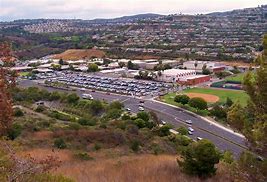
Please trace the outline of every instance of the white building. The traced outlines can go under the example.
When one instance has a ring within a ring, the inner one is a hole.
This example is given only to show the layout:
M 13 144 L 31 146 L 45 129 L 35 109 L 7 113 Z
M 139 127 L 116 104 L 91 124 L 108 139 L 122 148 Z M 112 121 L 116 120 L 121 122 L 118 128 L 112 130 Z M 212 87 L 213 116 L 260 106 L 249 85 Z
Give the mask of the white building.
M 222 64 L 218 62 L 202 61 L 188 61 L 183 63 L 183 68 L 185 68 L 191 70 L 195 70 L 199 72 L 202 72 L 202 69 L 205 64 L 206 66 L 206 68 L 210 70 L 212 72 L 221 71 L 225 69 L 225 65 Z
M 184 78 L 194 76 L 196 75 L 196 71 L 194 70 L 189 70 L 173 69 L 168 69 L 170 70 L 165 70 L 161 72 L 161 76 L 158 76 L 157 79 L 158 81 L 171 82 L 176 82 L 180 80 L 182 78 Z M 158 74 L 158 72 L 154 72 L 157 74 Z

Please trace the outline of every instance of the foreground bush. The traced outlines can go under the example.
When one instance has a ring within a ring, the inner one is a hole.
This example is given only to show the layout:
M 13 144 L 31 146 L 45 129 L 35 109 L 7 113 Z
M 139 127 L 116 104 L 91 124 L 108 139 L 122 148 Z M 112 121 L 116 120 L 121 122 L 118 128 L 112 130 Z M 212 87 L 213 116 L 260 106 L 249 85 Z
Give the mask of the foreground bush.
M 200 176 L 198 177 L 209 177 L 213 175 L 215 175 L 216 171 L 215 164 L 218 164 L 221 156 L 220 152 L 217 150 L 214 144 L 207 140 L 202 140 L 198 142 L 190 144 L 182 154 L 182 160 L 177 160 L 178 164 L 181 166 L 183 171 L 188 174 Z

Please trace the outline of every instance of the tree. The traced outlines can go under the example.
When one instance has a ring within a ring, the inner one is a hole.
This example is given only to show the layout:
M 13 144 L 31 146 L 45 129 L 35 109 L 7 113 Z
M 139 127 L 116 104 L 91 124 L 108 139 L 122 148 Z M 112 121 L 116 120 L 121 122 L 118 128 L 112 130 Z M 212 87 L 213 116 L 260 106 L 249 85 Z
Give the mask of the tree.
M 233 101 L 228 97 L 227 97 L 225 105 L 228 107 L 231 107 L 233 105 Z
M 13 64 L 14 63 L 14 59 L 12 57 L 11 48 L 9 44 L 7 43 L 0 43 L 0 59 L 2 60 L 2 64 L 0 66 L 0 136 L 6 135 L 11 128 L 13 119 L 12 98 L 11 100 L 10 89 L 11 89 L 15 87 L 15 80 L 16 74 L 10 70 L 10 68 Z
M 163 126 L 159 128 L 158 133 L 159 131 L 159 136 L 163 137 L 166 136 L 170 135 L 171 134 L 170 129 L 173 128 L 169 125 L 163 125 Z
M 150 117 L 148 113 L 146 112 L 139 112 L 138 114 L 137 112 L 137 117 L 141 119 L 142 119 L 147 122 L 148 120 L 149 122 Z
M 104 108 L 104 107 L 101 101 L 97 100 L 93 100 L 90 105 L 90 109 L 93 114 L 99 114 Z
M 207 103 L 203 98 L 196 97 L 191 99 L 190 100 L 188 104 L 192 107 L 202 110 L 204 110 L 208 108 Z
M 69 68 L 71 71 L 75 71 L 75 69 L 72 63 L 71 65 L 70 63 Z
M 79 98 L 79 96 L 77 94 L 73 93 L 71 95 L 70 93 L 67 97 L 67 102 L 71 104 L 74 104 L 78 102 Z
M 176 130 L 180 133 L 178 134 L 184 135 L 188 135 L 188 131 L 185 127 L 181 126 L 183 127 L 180 127 Z
M 227 113 L 226 109 L 225 109 L 219 105 L 217 103 L 210 111 L 211 115 L 212 115 L 218 118 L 219 119 L 226 119 L 227 117 Z
M 137 65 L 133 63 L 131 62 L 133 61 L 128 61 L 127 66 L 128 69 L 138 70 L 138 65 Z
M 125 63 L 123 62 L 119 62 L 118 64 L 120 68 L 123 68 L 125 65 Z
M 132 61 L 128 61 L 127 66 L 128 69 L 133 69 L 134 67 L 134 63 L 133 65 Z
M 195 71 L 198 65 L 198 62 L 196 60 L 194 64 L 195 69 Z
M 244 111 L 241 105 L 238 102 L 236 103 L 232 106 L 231 107 L 227 114 L 227 122 L 233 127 L 241 131 L 242 130 L 244 126 L 244 122 L 245 118 Z
M 241 175 L 246 180 L 242 180 L 245 181 L 266 182 L 267 180 L 267 160 L 265 159 L 261 160 L 260 161 L 258 157 L 249 152 L 243 152 L 237 162 L 238 164 L 238 170 Z
M 58 63 L 61 65 L 64 65 L 64 63 L 63 59 L 60 59 Z
M 135 120 L 134 123 L 138 128 L 142 128 L 146 127 L 146 123 L 143 119 L 139 118 Z
M 195 143 L 191 143 L 182 154 L 182 160 L 177 160 L 178 164 L 181 166 L 183 171 L 188 174 L 200 176 L 198 177 L 209 177 L 213 175 L 215 175 L 216 171 L 215 164 L 219 163 L 220 158 L 221 156 L 220 152 L 216 149 L 215 145 L 209 141 L 205 139 Z
M 99 69 L 97 64 L 93 63 L 92 63 L 88 65 L 88 72 L 97 72 Z
M 150 111 L 149 114 L 154 123 L 156 123 L 156 125 L 162 124 L 161 123 L 161 122 L 158 117 L 156 113 L 152 111 Z
M 176 95 L 174 99 L 174 101 L 180 103 L 184 105 L 189 103 L 190 99 L 187 95 Z
M 123 104 L 122 103 L 118 101 L 113 101 L 115 102 L 111 102 L 109 105 L 109 109 L 116 109 L 121 110 L 123 108 Z
M 267 93 L 267 37 L 266 33 L 263 40 L 263 50 L 262 54 L 257 57 L 254 62 L 261 67 L 257 68 L 256 75 L 250 72 L 244 76 L 243 82 L 244 88 L 249 96 L 248 106 L 243 110 L 243 116 L 247 118 L 248 121 L 245 122 L 245 133 L 246 138 L 250 141 L 253 150 L 257 150 L 258 152 L 266 154 L 267 148 Z M 241 113 L 236 117 L 240 117 Z
M 205 63 L 202 68 L 202 74 L 207 75 L 211 74 L 210 70 L 208 68 L 207 70 L 207 65 Z

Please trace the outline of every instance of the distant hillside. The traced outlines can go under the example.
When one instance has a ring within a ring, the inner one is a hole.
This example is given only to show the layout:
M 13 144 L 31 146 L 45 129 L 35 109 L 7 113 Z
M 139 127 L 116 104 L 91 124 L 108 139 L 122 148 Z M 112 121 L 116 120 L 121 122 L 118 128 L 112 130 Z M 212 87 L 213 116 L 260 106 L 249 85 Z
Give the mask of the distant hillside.
M 155 18 L 164 16 L 164 15 L 149 13 L 145 14 L 141 14 L 129 16 L 125 16 L 111 19 L 100 19 L 88 20 L 92 23 L 104 23 L 113 22 L 111 23 L 118 22 L 132 22 L 140 20 L 150 19 L 154 19 Z
M 55 59 L 72 60 L 89 59 L 93 57 L 102 58 L 105 56 L 105 52 L 99 50 L 93 49 L 70 49 L 60 54 L 57 54 L 52 57 Z
M 252 8 L 239 9 L 235 10 L 222 12 L 215 12 L 207 14 L 207 15 L 214 16 L 229 16 L 250 15 L 250 16 L 258 13 L 262 14 L 263 17 L 267 18 L 267 5 L 263 5 L 258 7 Z

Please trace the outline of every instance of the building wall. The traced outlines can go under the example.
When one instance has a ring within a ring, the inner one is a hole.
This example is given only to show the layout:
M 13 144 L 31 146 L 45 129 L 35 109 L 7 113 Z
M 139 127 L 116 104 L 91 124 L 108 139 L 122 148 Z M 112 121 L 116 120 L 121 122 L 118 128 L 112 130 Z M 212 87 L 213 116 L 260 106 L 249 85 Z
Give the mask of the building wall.
M 188 85 L 195 85 L 210 81 L 210 79 L 211 79 L 209 75 L 204 75 L 206 76 L 191 79 L 187 79 L 183 81 L 178 81 L 178 83 Z
M 194 76 L 196 75 L 196 72 L 193 70 L 186 70 L 188 71 L 182 70 L 177 70 L 176 74 L 175 71 L 172 73 L 168 73 L 167 71 L 167 73 L 163 71 L 162 74 L 162 76 L 158 78 L 159 81 L 170 82 L 177 82 L 180 78 L 184 78 Z

